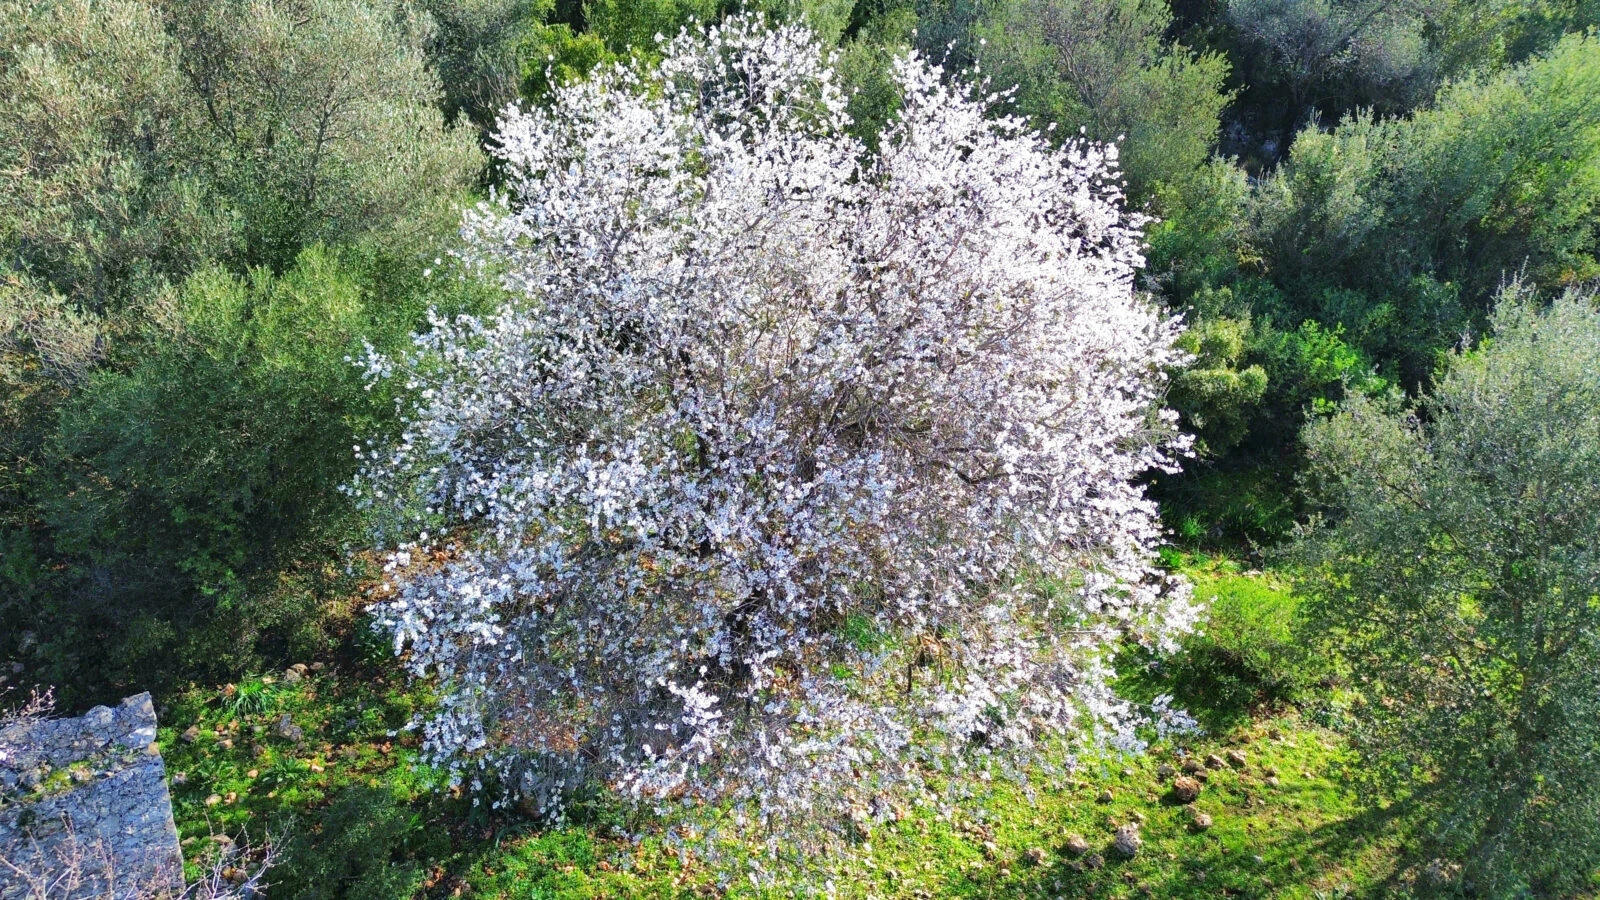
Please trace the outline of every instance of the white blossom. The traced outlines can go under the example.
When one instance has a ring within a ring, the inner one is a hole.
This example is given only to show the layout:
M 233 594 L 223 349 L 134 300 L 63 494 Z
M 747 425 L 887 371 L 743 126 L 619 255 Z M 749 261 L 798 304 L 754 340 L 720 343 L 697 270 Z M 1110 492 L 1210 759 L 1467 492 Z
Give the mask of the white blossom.
M 1094 732 L 1131 747 L 1141 717 L 1109 693 L 1108 648 L 1126 636 L 1161 644 L 1193 620 L 1185 589 L 1152 568 L 1159 522 L 1136 480 L 1152 468 L 1170 469 L 1185 445 L 1160 401 L 1179 326 L 1134 292 L 1142 218 L 1123 209 L 1112 148 L 1080 141 L 1060 151 L 952 87 L 915 56 L 895 65 L 906 104 L 873 156 L 851 135 L 831 61 L 806 30 L 741 18 L 669 41 L 655 71 L 619 66 L 557 91 L 549 109 L 506 110 L 497 137 L 510 191 L 467 215 L 468 268 L 501 279 L 511 299 L 491 318 L 434 319 L 407 356 L 361 360 L 370 378 L 400 381 L 404 432 L 388 445 L 365 445 L 354 490 L 387 524 L 393 595 L 376 609 L 411 674 L 437 683 L 443 707 L 424 724 L 427 757 L 464 778 L 489 778 L 504 797 L 555 815 L 571 788 L 597 780 L 646 801 L 725 802 L 766 825 L 797 819 L 844 829 L 851 810 L 918 787 L 923 766 L 958 767 L 971 756 L 1022 758 L 1045 742 Z

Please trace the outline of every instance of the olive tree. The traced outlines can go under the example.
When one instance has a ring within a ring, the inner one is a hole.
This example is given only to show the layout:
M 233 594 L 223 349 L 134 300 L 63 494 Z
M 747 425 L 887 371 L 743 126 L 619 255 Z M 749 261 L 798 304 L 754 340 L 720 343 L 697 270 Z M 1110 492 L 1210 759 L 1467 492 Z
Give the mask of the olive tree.
M 1343 650 L 1362 699 L 1354 738 L 1380 785 L 1413 787 L 1429 802 L 1442 851 L 1457 856 L 1485 896 L 1566 895 L 1600 863 L 1600 647 L 1600 335 L 1593 294 L 1569 291 L 1544 311 L 1516 285 L 1508 289 L 1492 320 L 1494 335 L 1473 352 L 1455 354 L 1443 379 L 1410 410 L 1356 397 L 1337 416 L 1309 427 L 1306 438 L 1313 476 L 1323 488 L 1328 520 L 1303 538 L 1300 585 L 1312 621 Z
M 1062 136 L 1083 130 L 1095 141 L 1122 141 L 1122 167 L 1137 198 L 1144 199 L 1158 185 L 1185 181 L 1206 161 L 1219 130 L 1220 115 L 1231 98 L 1223 87 L 1229 71 L 1226 58 L 1214 53 L 1197 54 L 1165 40 L 1173 18 L 1164 0 L 1008 0 L 988 6 L 974 29 L 980 41 L 973 54 L 994 87 L 1016 90 L 1016 107 L 1042 126 L 1064 129 Z

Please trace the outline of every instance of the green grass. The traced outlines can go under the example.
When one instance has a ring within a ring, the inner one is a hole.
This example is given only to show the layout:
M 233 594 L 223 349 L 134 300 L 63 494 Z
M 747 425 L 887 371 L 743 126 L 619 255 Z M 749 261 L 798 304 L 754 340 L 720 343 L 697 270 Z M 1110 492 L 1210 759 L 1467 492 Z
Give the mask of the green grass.
M 1092 758 L 1053 783 L 1037 778 L 1028 791 L 998 776 L 985 784 L 987 792 L 948 820 L 924 808 L 875 831 L 836 864 L 838 898 L 1307 898 L 1409 897 L 1422 864 L 1413 828 L 1402 810 L 1367 805 L 1343 786 L 1339 768 L 1351 762 L 1341 738 L 1291 699 L 1263 695 L 1260 676 L 1288 663 L 1276 658 L 1233 660 L 1214 646 L 1237 647 L 1278 636 L 1293 603 L 1279 582 L 1223 561 L 1187 558 L 1202 594 L 1225 595 L 1230 625 L 1192 643 L 1183 656 L 1155 665 L 1135 655 L 1124 661 L 1130 696 L 1176 693 L 1209 725 L 1207 737 L 1160 743 L 1144 756 Z M 418 738 L 402 728 L 426 700 L 376 654 L 337 660 L 295 684 L 277 673 L 218 689 L 194 688 L 169 704 L 160 738 L 173 784 L 174 808 L 188 863 L 196 872 L 217 857 L 216 832 L 253 840 L 275 834 L 283 849 L 272 897 L 467 897 L 564 899 L 791 896 L 787 891 L 760 890 L 651 839 L 638 843 L 625 836 L 620 811 L 598 802 L 568 826 L 542 829 L 511 811 L 493 812 L 475 805 L 417 762 Z M 1158 771 L 1188 753 L 1202 757 L 1230 749 L 1244 751 L 1246 766 L 1212 771 L 1196 806 L 1213 817 L 1213 828 L 1195 832 Z M 1121 860 L 1107 848 L 1117 826 L 1142 817 L 1143 848 L 1133 860 Z M 1106 862 L 1091 869 L 1062 849 L 1071 834 L 1081 835 Z M 283 736 L 277 726 L 284 716 L 305 734 L 299 742 Z M 193 724 L 200 732 L 192 743 L 180 737 Z

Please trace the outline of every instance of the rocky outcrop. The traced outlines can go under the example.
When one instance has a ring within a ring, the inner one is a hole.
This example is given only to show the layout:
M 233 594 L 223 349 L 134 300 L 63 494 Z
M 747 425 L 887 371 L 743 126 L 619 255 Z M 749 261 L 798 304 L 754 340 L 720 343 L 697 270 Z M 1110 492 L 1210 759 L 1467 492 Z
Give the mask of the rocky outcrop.
M 115 708 L 97 707 L 80 718 L 21 721 L 0 729 L 0 900 L 23 898 L 40 882 L 58 885 L 49 896 L 133 898 L 181 890 L 182 861 L 163 766 L 156 740 L 157 719 L 148 693 L 127 698 Z

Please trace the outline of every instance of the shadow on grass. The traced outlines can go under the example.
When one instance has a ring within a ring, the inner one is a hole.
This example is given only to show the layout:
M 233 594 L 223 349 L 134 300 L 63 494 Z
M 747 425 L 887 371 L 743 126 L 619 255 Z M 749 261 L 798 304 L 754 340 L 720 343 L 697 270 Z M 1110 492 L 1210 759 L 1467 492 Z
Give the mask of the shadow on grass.
M 1411 895 L 1401 892 L 1403 876 L 1417 862 L 1406 853 L 1410 808 L 1394 806 L 1368 808 L 1348 817 L 1306 829 L 1268 836 L 1254 834 L 1245 825 L 1220 823 L 1204 833 L 1181 825 L 1181 835 L 1169 825 L 1162 834 L 1146 833 L 1144 845 L 1133 860 L 1118 856 L 1108 839 L 1080 858 L 1067 857 L 1064 846 L 1050 847 L 1049 860 L 1041 866 L 1024 868 L 1001 881 L 993 869 L 966 875 L 950 884 L 949 896 L 978 898 L 1023 897 L 1068 898 L 1238 898 L 1242 900 L 1291 897 L 1361 900 Z M 1182 805 L 1164 796 L 1162 806 Z

